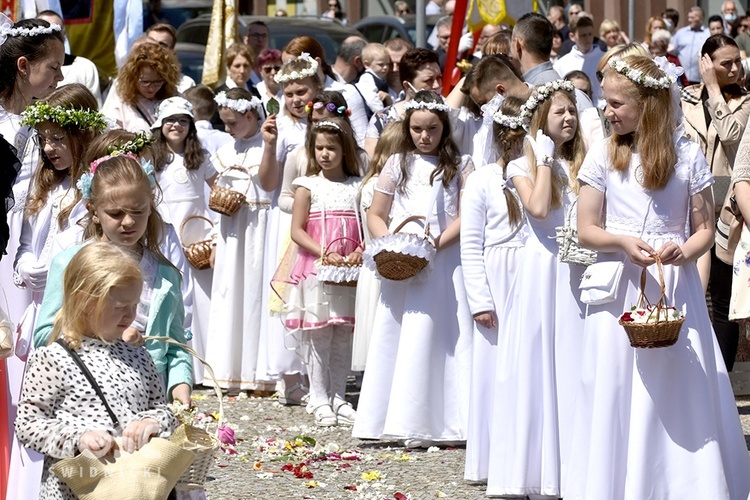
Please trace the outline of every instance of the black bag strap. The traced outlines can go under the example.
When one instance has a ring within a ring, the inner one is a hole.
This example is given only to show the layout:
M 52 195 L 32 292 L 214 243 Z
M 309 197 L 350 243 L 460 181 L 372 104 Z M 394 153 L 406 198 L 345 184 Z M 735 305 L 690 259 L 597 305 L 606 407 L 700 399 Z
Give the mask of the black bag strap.
M 120 423 L 107 401 L 99 386 L 85 364 L 77 353 L 69 347 L 68 343 L 60 337 L 56 342 L 69 354 L 80 369 L 104 404 L 106 410 L 114 425 L 115 430 L 120 428 Z

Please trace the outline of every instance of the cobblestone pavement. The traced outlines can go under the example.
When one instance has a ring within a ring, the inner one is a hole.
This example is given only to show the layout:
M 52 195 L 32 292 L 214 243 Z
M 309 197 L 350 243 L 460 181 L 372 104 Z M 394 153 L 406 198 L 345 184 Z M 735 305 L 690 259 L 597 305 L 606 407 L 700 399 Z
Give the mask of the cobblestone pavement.
M 318 428 L 303 407 L 284 407 L 273 398 L 248 397 L 244 394 L 235 398 L 224 398 L 225 414 L 238 439 L 234 454 L 223 454 L 209 473 L 205 494 L 209 500 L 260 499 L 383 499 L 410 500 L 436 498 L 477 499 L 485 498 L 483 485 L 466 483 L 463 479 L 464 448 L 406 450 L 396 442 L 359 440 L 351 437 L 351 427 Z M 211 412 L 218 410 L 217 397 L 212 390 L 197 390 L 196 394 L 200 411 Z M 750 399 L 739 399 L 738 405 L 746 440 L 750 446 Z

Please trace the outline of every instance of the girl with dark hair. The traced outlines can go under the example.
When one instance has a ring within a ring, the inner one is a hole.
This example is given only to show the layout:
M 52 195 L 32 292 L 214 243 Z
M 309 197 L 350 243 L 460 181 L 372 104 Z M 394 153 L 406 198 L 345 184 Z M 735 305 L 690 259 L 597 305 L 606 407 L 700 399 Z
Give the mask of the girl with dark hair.
M 716 219 L 723 216 L 720 212 L 728 192 L 734 163 L 750 114 L 750 96 L 742 88 L 740 82 L 743 73 L 739 48 L 734 40 L 722 34 L 710 36 L 703 45 L 699 65 L 703 83 L 685 88 L 682 106 L 686 135 L 691 140 L 698 143 L 707 159 L 716 183 L 713 188 Z M 739 340 L 739 329 L 737 324 L 728 320 L 732 275 L 732 256 L 722 255 L 717 256 L 717 249 L 713 248 L 697 261 L 704 290 L 710 285 L 714 329 L 728 370 L 732 370 Z
M 468 175 L 474 170 L 469 155 L 461 155 L 452 138 L 448 107 L 436 92 L 420 91 L 404 106 L 405 118 L 401 124 L 402 136 L 397 153 L 389 158 L 379 176 L 368 214 L 367 224 L 373 238 L 368 250 L 367 266 L 375 267 L 370 257 L 378 252 L 393 229 L 408 217 L 418 215 L 425 217 L 437 251 L 429 269 L 406 281 L 381 280 L 381 293 L 373 324 L 367 363 L 359 404 L 358 418 L 353 431 L 355 437 L 380 439 L 386 437 L 403 439 L 407 447 L 445 445 L 466 439 L 472 323 L 465 292 L 460 264 L 459 233 L 459 199 Z M 423 233 L 425 229 L 411 222 L 402 231 Z

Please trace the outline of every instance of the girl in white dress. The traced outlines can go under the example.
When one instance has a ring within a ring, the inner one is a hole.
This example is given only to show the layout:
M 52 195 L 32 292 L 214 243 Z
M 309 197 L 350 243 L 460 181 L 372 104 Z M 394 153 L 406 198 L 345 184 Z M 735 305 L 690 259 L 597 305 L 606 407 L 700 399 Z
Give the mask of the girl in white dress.
M 380 293 L 380 282 L 374 270 L 364 265 L 360 272 L 356 295 L 356 319 L 353 338 L 352 371 L 365 371 L 369 345 L 373 330 L 373 324 Z M 359 211 L 363 223 L 365 246 L 370 245 L 372 237 L 367 225 L 367 214 L 372 202 L 379 176 L 387 160 L 393 155 L 397 153 L 400 145 L 402 129 L 398 123 L 393 126 L 387 126 L 380 135 L 370 167 L 370 171 L 363 180 L 360 195 Z
M 581 189 L 578 227 L 581 244 L 601 252 L 601 259 L 625 262 L 618 293 L 614 302 L 588 307 L 582 339 L 584 358 L 573 429 L 569 471 L 564 493 L 565 499 L 746 499 L 750 490 L 750 462 L 727 372 L 710 321 L 695 260 L 713 245 L 714 206 L 711 193 L 712 175 L 699 146 L 675 134 L 674 111 L 670 90 L 680 73 L 665 60 L 631 56 L 608 63 L 602 86 L 608 104 L 605 114 L 612 124 L 613 137 L 592 147 L 579 174 Z M 634 350 L 617 318 L 636 303 L 642 269 L 648 267 L 645 295 L 655 301 L 660 291 L 655 255 L 662 261 L 667 302 L 685 313 L 685 321 L 675 346 Z
M 322 88 L 318 72 L 318 62 L 308 56 L 286 61 L 273 79 L 280 84 L 284 100 L 284 115 L 271 115 L 264 124 L 264 130 L 276 135 L 269 142 L 263 158 L 263 164 L 273 163 L 275 170 L 269 169 L 269 176 L 260 180 L 269 192 L 277 192 L 288 164 L 296 164 L 290 157 L 294 150 L 305 145 L 308 121 L 308 105 Z M 281 315 L 282 302 L 276 294 L 267 288 L 269 295 L 270 320 L 264 327 L 268 337 L 268 352 L 269 374 L 283 379 L 283 394 L 279 399 L 283 404 L 296 405 L 302 404 L 308 389 L 304 376 L 306 369 L 301 359 L 296 353 L 298 346 L 295 338 L 286 331 Z M 267 272 L 273 274 L 278 271 L 283 277 L 289 272 L 297 248 L 291 248 L 290 232 L 292 200 L 275 193 L 268 229 L 267 244 Z
M 578 300 L 578 287 L 584 266 L 559 262 L 555 228 L 565 224 L 577 194 L 576 174 L 584 157 L 583 141 L 578 125 L 574 88 L 571 82 L 557 80 L 536 88 L 522 109 L 521 115 L 530 117 L 526 155 L 508 164 L 506 175 L 519 194 L 527 217 L 528 234 L 523 261 L 511 286 L 501 314 L 498 340 L 494 398 L 490 436 L 489 469 L 487 495 L 506 496 L 560 497 L 562 466 L 566 439 L 569 434 L 580 360 L 580 332 L 583 326 L 583 308 Z
M 356 208 L 359 189 L 359 164 L 351 127 L 341 117 L 317 122 L 312 130 L 307 148 L 308 166 L 307 176 L 297 179 L 291 229 L 291 237 L 298 247 L 295 263 L 286 281 L 288 288 L 285 323 L 288 329 L 301 333 L 302 342 L 310 344 L 308 366 L 310 378 L 310 392 L 308 411 L 314 415 L 316 424 L 322 426 L 354 423 L 356 412 L 345 399 L 346 379 L 351 363 L 352 333 L 354 321 L 355 290 L 351 287 L 320 282 L 317 277 L 319 263 L 361 265 L 363 248 L 360 233 L 360 225 Z
M 208 221 L 188 218 L 196 216 L 210 219 L 206 198 L 206 185 L 212 185 L 216 177 L 216 171 L 198 137 L 195 125 L 192 104 L 182 97 L 172 97 L 164 100 L 159 106 L 156 120 L 152 127 L 154 141 L 156 178 L 163 195 L 159 208 L 164 219 L 176 229 L 180 240 L 183 245 L 206 239 L 211 227 Z M 199 355 L 204 356 L 208 335 L 211 296 L 212 270 L 191 268 L 189 276 L 183 277 L 192 281 L 193 302 L 191 323 L 187 327 L 193 335 L 191 341 Z M 195 383 L 203 383 L 202 363 L 196 361 L 194 365 L 196 373 Z
M 497 361 L 498 329 L 498 314 L 504 310 L 510 287 L 520 266 L 525 240 L 523 213 L 518 195 L 506 183 L 505 168 L 510 162 L 522 155 L 525 134 L 524 119 L 519 116 L 523 100 L 510 96 L 505 98 L 499 112 L 494 115 L 494 144 L 500 156 L 498 161 L 479 169 L 469 176 L 462 199 L 461 210 L 462 215 L 460 236 L 462 269 L 470 308 L 474 321 L 469 420 L 466 448 L 465 480 L 486 482 L 488 475 L 490 428 L 492 420 L 495 369 Z
M 368 227 L 374 239 L 388 235 L 392 227 L 413 215 L 426 215 L 437 251 L 430 268 L 405 281 L 381 281 L 381 294 L 374 320 L 365 373 L 353 435 L 360 438 L 379 439 L 389 437 L 404 439 L 407 447 L 445 445 L 466 439 L 472 323 L 466 300 L 459 254 L 459 198 L 467 177 L 473 168 L 470 156 L 461 156 L 452 138 L 448 107 L 439 95 L 431 91 L 420 91 L 406 106 L 406 118 L 401 124 L 403 137 L 399 153 L 389 159 L 380 175 L 368 214 Z
M 261 324 L 268 313 L 266 306 L 267 286 L 271 275 L 263 272 L 267 267 L 266 240 L 272 194 L 264 190 L 259 179 L 264 169 L 261 160 L 264 150 L 264 138 L 260 130 L 261 105 L 259 100 L 243 89 L 235 88 L 218 95 L 219 114 L 227 130 L 235 139 L 234 144 L 221 148 L 213 160 L 215 169 L 223 174 L 219 182 L 246 194 L 246 203 L 233 216 L 219 215 L 215 229 L 216 237 L 212 254 L 214 265 L 210 322 L 211 339 L 206 348 L 206 359 L 214 368 L 217 380 L 205 379 L 205 384 L 218 386 L 231 391 L 248 390 L 267 390 L 269 382 L 265 348 L 266 336 Z M 237 165 L 247 171 L 226 170 Z

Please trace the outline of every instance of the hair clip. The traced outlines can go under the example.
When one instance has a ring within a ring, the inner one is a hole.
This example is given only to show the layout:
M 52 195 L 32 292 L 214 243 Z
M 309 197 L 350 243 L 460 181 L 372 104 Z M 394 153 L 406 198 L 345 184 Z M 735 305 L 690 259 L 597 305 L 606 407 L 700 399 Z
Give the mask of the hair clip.
M 342 115 L 347 111 L 347 107 L 345 106 L 341 106 L 336 109 L 336 110 L 338 114 Z
M 313 107 L 316 110 L 318 110 L 324 107 L 324 103 L 322 102 L 316 102 Z
M 305 105 L 305 109 L 304 107 L 306 113 L 310 113 L 312 110 L 314 106 L 313 102 L 311 101 L 310 101 Z
M 326 105 L 326 109 L 330 112 L 334 112 L 336 109 L 336 105 L 333 103 L 331 102 Z

